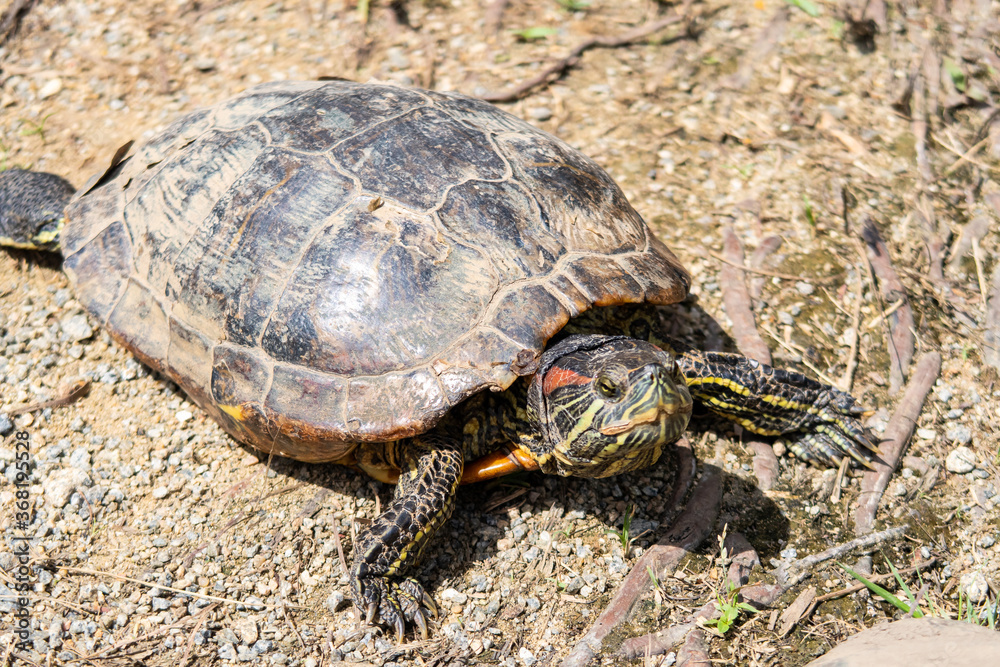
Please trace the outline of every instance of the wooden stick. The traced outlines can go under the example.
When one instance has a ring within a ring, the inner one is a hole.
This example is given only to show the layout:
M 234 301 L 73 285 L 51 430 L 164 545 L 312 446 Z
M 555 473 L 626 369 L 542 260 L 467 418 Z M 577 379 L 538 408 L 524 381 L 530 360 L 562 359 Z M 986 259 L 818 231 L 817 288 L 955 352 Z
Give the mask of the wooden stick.
M 704 471 L 701 480 L 684 511 L 664 538 L 644 553 L 624 581 L 612 600 L 585 635 L 579 641 L 562 663 L 562 667 L 585 667 L 595 658 L 605 637 L 626 619 L 634 604 L 651 584 L 648 569 L 652 569 L 657 576 L 673 571 L 682 558 L 699 545 L 711 531 L 720 507 L 722 490 L 722 474 L 718 467 L 709 464 Z
M 592 37 L 575 46 L 567 56 L 545 68 L 536 76 L 506 90 L 482 95 L 481 99 L 492 102 L 510 102 L 518 99 L 534 88 L 555 81 L 578 62 L 584 52 L 594 47 L 614 48 L 628 45 L 646 38 L 652 34 L 686 19 L 686 12 L 693 0 L 687 0 L 679 12 L 655 21 L 649 22 L 616 36 L 602 36 Z M 689 31 L 685 29 L 685 37 Z
M 723 231 L 723 242 L 725 255 L 727 260 L 720 272 L 720 278 L 724 308 L 732 323 L 732 332 L 741 353 L 766 365 L 771 365 L 771 357 L 770 350 L 759 335 L 750 306 L 751 300 L 741 271 L 735 268 L 744 264 L 744 253 L 742 245 L 731 226 L 727 225 Z
M 880 500 L 914 430 L 925 399 L 939 374 L 941 366 L 941 355 L 937 352 L 930 352 L 920 359 L 905 392 L 887 426 L 880 447 L 882 457 L 873 461 L 873 470 L 866 472 L 862 478 L 861 491 L 855 516 L 855 533 L 860 536 L 869 533 L 874 527 L 875 517 Z
M 900 300 L 905 302 L 889 319 L 890 386 L 889 391 L 890 396 L 896 394 L 902 386 L 912 358 L 915 342 L 913 333 L 914 321 L 906 292 L 892 264 L 887 247 L 870 217 L 865 216 L 862 223 L 861 236 L 868 249 L 868 260 L 881 286 L 881 290 L 886 301 L 895 301 Z

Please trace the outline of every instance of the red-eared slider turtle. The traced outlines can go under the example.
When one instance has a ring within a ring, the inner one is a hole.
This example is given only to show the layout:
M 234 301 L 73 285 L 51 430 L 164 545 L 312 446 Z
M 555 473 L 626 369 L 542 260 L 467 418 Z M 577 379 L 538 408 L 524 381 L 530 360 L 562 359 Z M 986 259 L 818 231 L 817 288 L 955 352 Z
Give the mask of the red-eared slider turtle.
M 650 466 L 686 427 L 693 398 L 756 433 L 790 435 L 800 456 L 823 462 L 866 458 L 874 445 L 852 397 L 795 373 L 772 369 L 736 355 L 698 352 L 663 339 L 653 305 L 677 303 L 688 293 L 689 277 L 671 251 L 655 238 L 609 176 L 592 161 L 555 138 L 490 105 L 460 96 L 382 85 L 338 82 L 271 83 L 184 117 L 141 146 L 79 192 L 54 175 L 12 170 L 0 175 L 0 236 L 16 246 L 59 249 L 80 302 L 123 346 L 175 382 L 237 440 L 274 454 L 309 462 L 338 461 L 358 466 L 381 480 L 399 475 L 395 500 L 355 541 L 351 593 L 360 610 L 403 633 L 407 621 L 426 633 L 425 613 L 434 603 L 409 574 L 431 536 L 450 514 L 465 464 L 505 447 L 548 474 L 600 477 Z

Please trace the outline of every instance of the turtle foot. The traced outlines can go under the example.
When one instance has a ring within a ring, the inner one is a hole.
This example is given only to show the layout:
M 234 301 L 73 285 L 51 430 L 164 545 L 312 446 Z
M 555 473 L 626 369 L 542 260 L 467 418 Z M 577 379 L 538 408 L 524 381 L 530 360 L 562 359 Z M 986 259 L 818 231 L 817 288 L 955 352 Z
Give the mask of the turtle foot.
M 437 618 L 437 608 L 430 596 L 426 593 L 420 583 L 411 577 L 402 579 L 379 576 L 372 576 L 356 579 L 352 588 L 352 596 L 356 607 L 364 613 L 366 623 L 378 623 L 395 629 L 397 642 L 402 643 L 407 625 L 414 626 L 424 640 L 428 638 L 428 615 Z

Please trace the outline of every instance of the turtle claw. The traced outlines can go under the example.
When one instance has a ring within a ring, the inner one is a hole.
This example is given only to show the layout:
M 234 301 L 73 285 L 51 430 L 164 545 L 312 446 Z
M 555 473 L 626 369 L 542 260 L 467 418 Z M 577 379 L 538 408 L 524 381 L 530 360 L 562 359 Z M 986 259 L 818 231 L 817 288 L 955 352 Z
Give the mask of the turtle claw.
M 431 613 L 433 617 L 437 617 L 436 605 L 420 584 L 412 578 L 399 579 L 379 576 L 358 579 L 352 591 L 357 607 L 365 610 L 366 624 L 378 623 L 393 630 L 398 644 L 403 642 L 407 624 L 413 625 L 425 640 L 429 635 L 426 612 Z
M 862 408 L 851 395 L 832 387 L 827 387 L 813 400 L 814 410 L 809 410 L 808 417 L 799 427 L 800 434 L 791 449 L 795 454 L 806 461 L 828 465 L 838 465 L 842 458 L 849 457 L 854 464 L 873 469 L 873 459 L 881 456 L 877 438 L 861 421 L 869 412 Z
M 413 620 L 419 631 L 423 640 L 427 640 L 429 637 L 428 625 L 423 610 L 418 608 L 414 614 Z M 436 610 L 435 615 L 436 617 Z

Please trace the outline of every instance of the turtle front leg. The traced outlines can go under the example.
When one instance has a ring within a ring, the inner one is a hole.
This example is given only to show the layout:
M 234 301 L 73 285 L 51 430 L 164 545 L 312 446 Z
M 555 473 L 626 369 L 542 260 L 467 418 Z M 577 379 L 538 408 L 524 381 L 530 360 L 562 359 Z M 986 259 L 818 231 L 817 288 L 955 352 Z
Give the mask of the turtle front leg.
M 836 466 L 845 455 L 869 468 L 872 456 L 879 453 L 876 438 L 858 419 L 865 413 L 851 395 L 795 372 L 777 369 L 739 355 L 686 349 L 678 355 L 678 364 L 694 399 L 701 402 L 712 412 L 736 422 L 753 433 L 770 436 L 783 435 L 790 441 L 792 452 L 805 461 Z
M 424 548 L 437 529 L 449 518 L 454 506 L 456 493 L 463 471 L 463 455 L 457 444 L 451 440 L 430 435 L 384 444 L 382 454 L 387 464 L 401 471 L 392 503 L 358 536 L 354 546 L 354 562 L 351 572 L 351 593 L 354 604 L 364 614 L 368 624 L 376 620 L 395 629 L 398 641 L 402 641 L 406 623 L 414 624 L 427 639 L 428 633 L 425 610 L 436 617 L 437 611 L 433 601 L 417 580 L 406 575 L 419 559 Z

